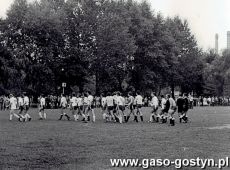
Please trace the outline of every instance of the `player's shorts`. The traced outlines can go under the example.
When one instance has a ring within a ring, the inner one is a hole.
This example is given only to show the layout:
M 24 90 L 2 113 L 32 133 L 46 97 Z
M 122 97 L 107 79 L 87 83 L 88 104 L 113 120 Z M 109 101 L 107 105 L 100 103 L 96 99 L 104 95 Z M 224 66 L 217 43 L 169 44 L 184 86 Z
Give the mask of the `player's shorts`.
M 77 110 L 77 106 L 73 106 L 72 108 L 73 110 Z
M 102 110 L 105 111 L 106 110 L 106 106 L 102 106 Z
M 107 107 L 108 111 L 110 111 L 114 110 L 114 106 L 109 106 Z
M 29 110 L 29 105 L 25 105 L 24 109 L 27 111 Z
M 142 106 L 141 104 L 137 104 L 137 108 L 139 109 L 143 107 Z
M 23 106 L 19 106 L 19 110 L 22 112 L 24 109 L 24 107 Z
M 134 110 L 134 105 L 132 104 L 130 104 L 129 108 L 131 111 Z
M 152 112 L 156 112 L 158 109 L 158 105 L 157 107 L 153 106 L 152 109 L 153 109 Z
M 126 110 L 125 109 L 125 106 L 121 105 L 119 105 L 118 109 L 122 111 Z
M 46 106 L 40 106 L 40 110 L 39 108 L 40 111 L 44 111 L 45 107 Z
M 133 105 L 133 109 L 136 109 L 138 107 L 135 105 Z
M 114 104 L 114 108 L 112 109 L 116 110 L 117 106 L 117 104 Z
M 89 105 L 88 108 L 88 110 L 91 110 L 95 108 L 94 105 Z

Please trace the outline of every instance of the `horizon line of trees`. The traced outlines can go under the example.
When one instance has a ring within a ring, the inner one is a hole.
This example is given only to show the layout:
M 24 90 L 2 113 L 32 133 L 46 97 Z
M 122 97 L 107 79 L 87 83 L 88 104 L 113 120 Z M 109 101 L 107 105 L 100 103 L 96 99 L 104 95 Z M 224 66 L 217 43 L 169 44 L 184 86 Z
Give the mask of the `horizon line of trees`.
M 143 92 L 147 92 L 153 90 L 160 94 L 162 90 L 168 87 L 173 91 L 178 86 L 182 92 L 193 92 L 199 95 L 203 94 L 207 89 L 210 84 L 215 86 L 215 81 L 218 81 L 218 76 L 209 77 L 214 71 L 216 67 L 224 67 L 228 71 L 227 66 L 223 64 L 224 60 L 221 66 L 217 61 L 220 57 L 212 57 L 213 53 L 205 53 L 198 45 L 195 38 L 190 29 L 187 21 L 178 17 L 168 18 L 164 18 L 161 14 L 156 14 L 150 9 L 150 5 L 145 1 L 138 3 L 133 0 L 38 0 L 29 3 L 27 0 L 16 0 L 8 11 L 6 19 L 0 19 L 0 94 L 12 92 L 16 93 L 24 91 L 33 94 L 48 94 L 61 93 L 61 86 L 62 82 L 67 83 L 66 92 L 90 90 L 98 94 L 102 92 L 118 90 L 124 92 L 132 90 L 139 90 Z M 221 68 L 215 70 L 221 72 Z M 213 88 L 222 88 L 212 87 L 212 92 L 214 93 Z M 216 91 L 220 94 L 222 90 Z M 223 56 L 228 56 L 226 52 Z M 206 74 L 208 68 L 209 74 Z

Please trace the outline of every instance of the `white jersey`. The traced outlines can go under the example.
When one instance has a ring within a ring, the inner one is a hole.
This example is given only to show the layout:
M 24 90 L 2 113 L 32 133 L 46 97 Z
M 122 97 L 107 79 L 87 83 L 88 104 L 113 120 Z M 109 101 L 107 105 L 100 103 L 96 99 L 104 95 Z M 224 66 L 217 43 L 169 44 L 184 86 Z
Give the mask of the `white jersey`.
M 170 108 L 175 107 L 176 107 L 176 103 L 174 99 L 173 98 L 169 98 L 170 106 Z
M 23 100 L 25 102 L 23 104 L 27 106 L 29 105 L 29 99 L 26 95 Z
M 158 99 L 155 95 L 153 98 L 152 96 L 151 105 L 151 106 L 158 107 L 159 103 Z
M 41 107 L 45 106 L 45 102 L 46 104 L 45 99 L 43 96 L 40 100 L 40 105 Z
M 113 96 L 114 102 L 114 104 L 117 105 L 118 103 L 117 98 L 119 97 L 116 95 Z
M 133 104 L 134 102 L 134 97 L 133 96 L 129 96 L 128 101 L 129 103 L 127 104 Z
M 114 100 L 113 96 L 107 96 L 106 98 L 106 102 L 107 106 L 114 106 Z
M 18 97 L 18 104 L 19 108 L 21 106 L 23 106 L 23 98 L 22 97 Z
M 72 97 L 70 100 L 71 104 L 73 107 L 77 106 L 77 102 L 78 102 L 76 97 Z
M 77 104 L 78 106 L 82 106 L 83 104 L 83 99 L 80 97 L 78 97 L 77 100 Z
M 93 105 L 93 99 L 94 99 L 92 95 L 89 95 L 88 98 L 88 105 Z
M 101 105 L 104 107 L 106 104 L 106 97 L 102 97 L 101 101 Z
M 137 105 L 143 105 L 143 97 L 141 95 L 137 95 L 135 98 L 135 100 L 134 100 Z
M 121 96 L 117 96 L 117 104 L 120 106 L 124 106 L 125 104 L 125 99 Z
M 10 100 L 10 108 L 11 110 L 15 110 L 17 107 L 17 99 L 15 97 L 11 97 Z
M 61 103 L 60 103 L 62 107 L 66 107 L 67 105 L 67 101 L 66 97 L 62 96 L 64 97 L 61 97 Z
M 88 97 L 84 97 L 83 100 L 83 105 L 88 105 Z
M 161 108 L 164 109 L 166 104 L 166 99 L 164 98 L 162 98 L 161 103 Z

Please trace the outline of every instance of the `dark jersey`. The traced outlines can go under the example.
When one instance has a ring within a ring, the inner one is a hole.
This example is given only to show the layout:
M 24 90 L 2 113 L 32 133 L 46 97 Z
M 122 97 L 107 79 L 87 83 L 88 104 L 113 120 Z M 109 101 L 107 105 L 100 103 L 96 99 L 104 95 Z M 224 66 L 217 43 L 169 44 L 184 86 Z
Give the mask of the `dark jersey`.
M 183 112 L 184 106 L 184 99 L 180 97 L 180 98 L 177 99 L 178 112 L 180 113 Z

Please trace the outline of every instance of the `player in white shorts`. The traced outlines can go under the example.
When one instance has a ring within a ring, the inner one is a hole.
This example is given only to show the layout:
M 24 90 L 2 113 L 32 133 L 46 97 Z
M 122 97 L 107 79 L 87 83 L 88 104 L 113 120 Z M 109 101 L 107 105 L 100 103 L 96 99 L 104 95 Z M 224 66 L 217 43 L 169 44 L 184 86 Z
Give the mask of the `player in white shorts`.
M 150 104 L 152 108 L 151 114 L 150 117 L 150 121 L 148 122 L 159 122 L 159 115 L 157 113 L 158 108 L 159 104 L 159 101 L 154 92 L 152 92 L 151 95 L 152 98 Z
M 25 118 L 23 114 L 24 108 L 24 104 L 22 96 L 23 97 L 21 94 L 18 98 L 18 103 L 19 113 L 18 114 L 20 118 L 19 117 L 19 121 L 25 121 Z
M 32 118 L 31 117 L 28 113 L 29 108 L 29 104 L 30 102 L 28 97 L 25 92 L 24 94 L 23 92 L 23 98 L 24 112 L 25 121 L 28 121 L 26 120 L 31 121 Z
M 39 118 L 40 116 L 39 120 L 42 120 L 47 118 L 47 114 L 45 113 L 45 109 L 46 101 L 44 95 L 41 95 L 40 97 L 39 112 Z
M 59 120 L 62 120 L 63 116 L 67 116 L 66 117 L 69 122 L 70 118 L 66 112 L 67 104 L 68 104 L 67 101 L 66 97 L 62 94 L 61 95 L 60 105 L 61 109 L 61 114 Z
M 142 109 L 141 109 L 143 105 L 143 98 L 140 94 L 140 91 L 137 91 L 136 94 L 136 96 L 134 100 L 134 104 L 135 102 L 136 104 L 137 109 L 136 114 L 134 118 L 134 121 L 138 122 L 137 114 L 138 115 L 140 115 L 140 118 L 143 123 L 143 116 Z
M 83 120 L 87 120 L 86 119 L 84 112 L 83 103 L 84 98 L 84 94 L 80 95 L 82 94 L 78 93 L 77 100 L 77 111 L 78 109 L 77 114 L 78 117 L 81 116 L 83 117 Z
M 106 103 L 108 114 L 108 118 L 110 122 L 112 119 L 115 120 L 115 117 L 113 112 L 114 110 L 114 99 L 110 92 L 108 92 L 107 95 L 106 99 Z
M 19 121 L 19 117 L 20 118 L 16 113 L 17 105 L 17 99 L 11 94 L 9 95 L 10 99 L 9 98 L 10 104 L 9 102 L 10 106 L 10 116 L 9 120 L 12 121 L 14 115 Z
M 77 104 L 78 100 L 75 94 L 76 93 L 72 93 L 72 96 L 70 100 L 70 107 L 72 111 L 73 116 L 75 121 L 77 121 L 79 117 L 80 116 L 76 115 L 76 111 L 78 108 L 77 109 Z
M 90 90 L 88 93 L 87 91 L 88 104 L 87 113 L 88 121 L 90 121 L 90 117 L 89 112 L 91 111 L 93 119 L 92 121 L 95 122 L 96 118 L 94 110 L 95 105 L 94 107 L 94 97 L 92 96 Z
M 170 125 L 173 126 L 175 126 L 175 122 L 174 113 L 176 112 L 176 108 L 177 109 L 175 100 L 169 95 L 167 95 L 167 97 L 169 101 L 170 105 L 169 110 L 168 112 L 170 117 L 169 116 L 170 121 Z
M 119 123 L 122 123 L 122 118 L 124 114 L 125 108 L 125 101 L 124 97 L 122 97 L 120 92 L 117 92 L 117 99 L 116 97 L 117 101 L 117 116 L 119 120 Z M 125 118 L 126 120 L 126 117 Z

